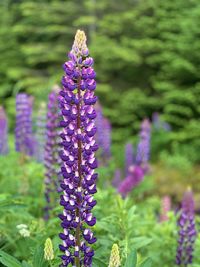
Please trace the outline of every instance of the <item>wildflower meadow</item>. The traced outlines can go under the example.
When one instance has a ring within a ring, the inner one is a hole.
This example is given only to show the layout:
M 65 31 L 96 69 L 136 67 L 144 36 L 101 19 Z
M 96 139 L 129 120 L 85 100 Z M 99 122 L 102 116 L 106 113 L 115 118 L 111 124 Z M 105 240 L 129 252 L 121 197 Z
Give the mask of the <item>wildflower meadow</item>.
M 111 1 L 83 0 L 35 0 L 1 0 L 0 6 L 0 172 L 0 267 L 176 267 L 200 267 L 200 76 L 199 72 L 200 60 L 200 2 L 196 0 L 167 0 Z

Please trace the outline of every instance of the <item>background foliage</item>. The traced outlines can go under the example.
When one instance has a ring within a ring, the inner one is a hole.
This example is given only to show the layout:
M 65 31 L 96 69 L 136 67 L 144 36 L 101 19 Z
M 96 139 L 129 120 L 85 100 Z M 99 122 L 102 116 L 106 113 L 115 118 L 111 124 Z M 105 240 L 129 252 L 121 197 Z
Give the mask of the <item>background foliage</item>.
M 12 95 L 21 90 L 33 94 L 38 100 L 46 99 L 47 94 L 54 83 L 59 83 L 62 72 L 61 66 L 64 62 L 66 53 L 71 46 L 74 34 L 77 28 L 84 28 L 88 35 L 90 50 L 96 62 L 95 68 L 97 72 L 98 86 L 97 93 L 104 108 L 105 115 L 110 118 L 114 128 L 113 137 L 113 142 L 124 141 L 135 133 L 142 118 L 151 116 L 154 111 L 158 111 L 163 114 L 164 119 L 170 123 L 174 131 L 170 135 L 168 149 L 172 149 L 172 144 L 187 144 L 191 147 L 195 145 L 197 151 L 200 147 L 200 128 L 199 124 L 200 106 L 200 73 L 199 69 L 200 57 L 200 44 L 199 40 L 200 32 L 200 4 L 198 0 L 168 0 L 164 1 L 156 0 L 125 0 L 122 5 L 121 1 L 72 0 L 63 1 L 59 0 L 25 0 L 21 1 L 7 0 L 1 0 L 0 6 L 0 97 L 12 118 L 14 111 Z M 190 158 L 190 154 L 185 148 L 186 153 Z

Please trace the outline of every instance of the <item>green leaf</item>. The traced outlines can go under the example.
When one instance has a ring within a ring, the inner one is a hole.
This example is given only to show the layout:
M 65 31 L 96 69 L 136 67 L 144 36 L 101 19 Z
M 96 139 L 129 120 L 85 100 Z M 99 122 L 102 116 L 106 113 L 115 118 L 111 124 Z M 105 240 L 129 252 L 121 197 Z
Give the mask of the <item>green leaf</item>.
M 152 260 L 149 258 L 148 258 L 140 264 L 140 267 L 151 267 L 152 265 Z
M 137 261 L 137 254 L 136 250 L 134 250 L 128 255 L 125 265 L 125 267 L 136 267 Z
M 23 261 L 22 264 L 23 267 L 32 267 L 30 264 L 25 261 Z
M 16 259 L 10 255 L 2 251 L 0 251 L 0 261 L 4 266 L 9 267 L 22 267 L 21 263 Z
M 48 265 L 47 261 L 44 260 L 44 250 L 43 246 L 38 246 L 35 251 L 33 257 L 33 267 L 47 267 Z
M 97 258 L 93 258 L 93 266 L 95 267 L 99 267 L 99 266 L 103 267 L 107 267 L 107 265 L 99 259 Z

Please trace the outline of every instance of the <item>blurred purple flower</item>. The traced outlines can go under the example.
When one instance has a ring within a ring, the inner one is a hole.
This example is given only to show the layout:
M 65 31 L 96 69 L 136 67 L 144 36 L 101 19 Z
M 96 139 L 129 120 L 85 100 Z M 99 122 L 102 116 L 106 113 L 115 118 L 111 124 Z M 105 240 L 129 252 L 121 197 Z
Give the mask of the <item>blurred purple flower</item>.
M 194 244 L 197 236 L 197 233 L 195 225 L 195 220 L 194 203 L 193 194 L 190 188 L 185 192 L 183 199 L 181 213 L 178 221 L 179 231 L 179 236 L 177 252 L 176 257 L 176 263 L 177 265 L 186 266 L 186 267 L 192 263 L 193 259 Z
M 38 162 L 44 162 L 44 154 L 46 138 L 47 138 L 46 131 L 46 107 L 45 103 L 41 103 L 38 114 L 35 120 L 35 129 L 34 136 L 36 141 L 36 145 L 34 151 L 34 156 Z
M 9 149 L 8 148 L 8 126 L 7 117 L 4 109 L 1 105 L 0 107 L 0 155 L 5 155 L 7 154 Z
M 49 95 L 49 99 L 47 108 L 46 129 L 46 141 L 44 155 L 44 164 L 46 169 L 45 176 L 46 176 L 45 181 L 45 193 L 46 205 L 44 209 L 45 213 L 44 217 L 46 220 L 49 219 L 49 212 L 55 205 L 55 196 L 58 188 L 60 175 L 60 168 L 59 145 L 59 119 L 60 117 L 59 114 L 58 95 L 59 87 L 54 87 L 52 92 Z
M 138 145 L 136 158 L 135 163 L 135 165 L 132 164 L 128 169 L 128 174 L 127 174 L 125 179 L 121 182 L 118 188 L 118 192 L 124 197 L 135 187 L 143 180 L 145 174 L 148 172 L 149 168 L 148 162 L 149 158 L 150 146 L 150 141 L 151 127 L 150 123 L 148 119 L 145 119 L 142 123 L 141 125 L 140 140 Z
M 24 93 L 18 93 L 16 97 L 16 124 L 15 133 L 16 151 L 24 153 L 26 155 L 32 156 L 34 153 L 35 140 L 34 139 L 32 129 L 32 112 L 33 98 Z
M 129 169 L 129 174 L 120 184 L 118 188 L 118 192 L 124 197 L 134 188 L 142 181 L 144 177 L 144 173 L 143 169 L 139 166 L 135 165 L 137 166 L 131 166 Z
M 119 184 L 120 186 L 121 180 L 121 170 L 120 169 L 116 169 L 114 175 L 112 182 L 112 185 L 116 188 L 118 188 Z
M 134 157 L 133 146 L 131 143 L 127 143 L 125 146 L 125 175 L 127 176 L 129 173 L 129 168 L 132 164 L 133 166 L 134 161 Z
M 151 129 L 151 125 L 149 120 L 148 119 L 144 119 L 141 125 L 140 140 L 137 148 L 136 163 L 138 165 L 146 164 L 148 162 L 150 153 L 150 147 Z
M 100 157 L 102 162 L 105 163 L 106 163 L 106 161 L 110 159 L 111 155 L 111 134 L 112 128 L 111 130 L 111 125 L 108 119 L 103 116 L 102 109 L 101 105 L 98 102 L 96 105 L 96 114 L 97 112 L 96 121 L 95 119 L 97 129 L 97 133 L 95 138 L 98 144 L 100 152 Z
M 152 116 L 152 121 L 154 128 L 158 130 L 161 129 L 165 130 L 166 131 L 170 131 L 171 129 L 170 123 L 169 125 L 167 122 L 165 122 L 160 119 L 160 116 L 158 112 L 154 112 Z

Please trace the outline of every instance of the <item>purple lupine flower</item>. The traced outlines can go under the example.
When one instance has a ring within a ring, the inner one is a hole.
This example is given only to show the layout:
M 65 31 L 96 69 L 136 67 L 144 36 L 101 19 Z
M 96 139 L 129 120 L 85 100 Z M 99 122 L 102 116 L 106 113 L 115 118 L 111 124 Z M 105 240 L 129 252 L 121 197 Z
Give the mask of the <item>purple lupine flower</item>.
M 41 103 L 38 114 L 35 121 L 35 131 L 34 135 L 36 142 L 35 150 L 34 153 L 35 159 L 39 162 L 44 162 L 44 151 L 46 139 L 46 105 L 45 103 Z
M 137 165 L 141 165 L 146 166 L 148 162 L 150 153 L 150 143 L 151 131 L 151 127 L 150 123 L 148 119 L 144 119 L 141 125 L 140 140 L 137 148 L 136 163 Z
M 4 109 L 1 105 L 0 107 L 0 155 L 6 155 L 8 152 L 8 128 L 7 117 Z
M 171 209 L 171 200 L 170 196 L 167 195 L 163 197 L 161 201 L 161 207 L 160 222 L 168 221 L 166 220 L 170 219 L 168 217 L 168 213 Z
M 127 143 L 125 146 L 125 174 L 127 177 L 129 173 L 129 169 L 132 164 L 133 166 L 134 161 L 134 157 L 133 146 L 131 143 Z
M 96 193 L 96 187 L 97 173 L 94 172 L 97 165 L 97 161 L 95 157 L 95 152 L 98 148 L 94 138 L 96 131 L 95 121 L 96 113 L 94 108 L 97 98 L 94 93 L 96 86 L 95 77 L 96 75 L 93 69 L 93 59 L 89 56 L 89 52 L 86 43 L 86 37 L 83 31 L 78 30 L 76 34 L 74 44 L 69 55 L 69 61 L 64 64 L 65 75 L 62 80 L 63 89 L 60 93 L 60 102 L 63 118 L 60 125 L 64 128 L 61 134 L 63 149 L 60 154 L 63 164 L 61 169 L 63 176 L 63 180 L 61 186 L 63 193 L 60 199 L 60 203 L 63 208 L 63 213 L 58 216 L 62 221 L 61 225 L 64 231 L 59 235 L 62 240 L 62 244 L 60 245 L 60 249 L 63 253 L 62 258 L 62 266 L 67 266 L 70 264 L 77 267 L 83 266 L 88 267 L 92 267 L 92 259 L 94 252 L 90 245 L 94 243 L 96 239 L 90 228 L 97 222 L 91 211 L 96 204 L 92 194 Z
M 97 129 L 97 135 L 96 133 L 95 138 L 97 142 L 100 149 L 102 149 L 103 145 L 103 140 L 104 136 L 103 131 L 104 130 L 103 127 L 103 122 L 104 118 L 101 105 L 100 105 L 99 101 L 98 101 L 95 106 L 96 113 L 96 117 L 95 122 Z
M 195 220 L 194 203 L 193 194 L 190 188 L 185 192 L 183 199 L 181 213 L 178 221 L 179 231 L 179 236 L 177 252 L 176 257 L 176 264 L 179 265 L 188 267 L 187 266 L 192 263 L 193 257 L 194 245 L 196 238 L 197 234 L 195 224 Z
M 142 167 L 138 165 L 139 166 L 135 165 L 136 166 L 131 166 L 129 170 L 129 174 L 120 184 L 118 188 L 118 192 L 124 197 L 134 188 L 143 180 L 144 176 L 144 171 Z
M 124 197 L 135 187 L 143 180 L 145 174 L 148 172 L 149 168 L 148 164 L 150 148 L 150 136 L 151 130 L 150 123 L 148 119 L 145 119 L 142 123 L 141 125 L 140 140 L 138 145 L 136 158 L 134 166 L 133 164 L 129 167 L 128 172 L 125 179 L 121 182 L 118 188 L 118 192 Z
M 33 98 L 24 93 L 18 93 L 16 97 L 16 126 L 15 130 L 16 146 L 16 151 L 21 152 L 27 155 L 31 156 L 34 154 L 34 150 L 35 142 L 33 137 L 32 126 L 32 112 Z
M 105 162 L 110 159 L 111 155 L 111 125 L 108 119 L 103 116 L 102 109 L 101 105 L 98 102 L 96 105 L 96 112 L 97 114 L 95 122 L 96 122 L 97 132 L 96 137 L 97 143 L 100 149 L 100 158 L 103 163 L 107 163 Z
M 116 169 L 114 175 L 112 182 L 112 184 L 115 188 L 119 188 L 118 187 L 121 182 L 121 170 L 120 169 Z
M 154 112 L 152 116 L 152 121 L 153 125 L 157 130 L 162 129 L 166 131 L 170 131 L 171 129 L 171 125 L 170 127 L 169 123 L 165 122 L 160 119 L 160 116 L 158 112 Z
M 59 121 L 60 117 L 59 112 L 58 95 L 60 88 L 55 85 L 48 98 L 48 102 L 46 120 L 46 141 L 44 155 L 44 163 L 46 171 L 45 174 L 45 195 L 46 205 L 44 209 L 44 216 L 45 220 L 49 220 L 49 212 L 55 205 L 55 200 L 59 182 L 60 176 L 60 171 L 59 171 L 61 164 L 60 165 L 59 148 L 59 142 L 60 144 L 59 135 Z
M 111 156 L 111 126 L 110 121 L 106 118 L 104 118 L 103 121 L 103 130 L 104 128 L 103 135 L 103 151 L 102 156 L 104 160 L 108 160 Z

